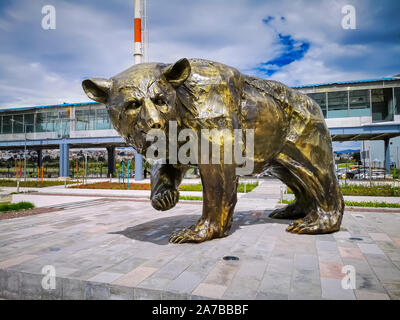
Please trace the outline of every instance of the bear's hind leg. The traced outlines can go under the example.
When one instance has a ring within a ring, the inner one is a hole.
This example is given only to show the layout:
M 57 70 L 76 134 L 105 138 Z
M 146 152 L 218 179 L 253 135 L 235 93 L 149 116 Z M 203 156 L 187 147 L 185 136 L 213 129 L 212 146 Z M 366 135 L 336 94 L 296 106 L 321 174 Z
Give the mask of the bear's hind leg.
M 296 220 L 292 222 L 286 230 L 291 233 L 306 234 L 324 234 L 339 231 L 341 223 L 342 218 L 342 214 L 340 212 L 330 211 L 325 211 L 320 208 L 310 212 L 305 218 Z
M 292 190 L 295 195 L 295 201 L 291 203 L 285 207 L 274 210 L 269 216 L 269 217 L 277 219 L 295 219 L 305 217 L 307 214 L 307 208 L 305 205 L 308 201 L 304 198 L 308 195 L 303 189 L 300 181 L 298 181 L 297 177 L 290 172 L 287 168 L 276 162 L 275 162 L 270 165 L 269 170 L 272 174 L 287 185 Z
M 292 179 L 298 187 L 296 197 L 297 201 L 301 200 L 301 207 L 305 210 L 306 216 L 293 222 L 286 230 L 291 233 L 320 234 L 338 231 L 340 227 L 344 210 L 344 201 L 336 178 L 331 145 L 328 131 L 316 125 L 300 138 L 295 144 L 288 142 L 275 160 L 288 170 L 292 175 Z

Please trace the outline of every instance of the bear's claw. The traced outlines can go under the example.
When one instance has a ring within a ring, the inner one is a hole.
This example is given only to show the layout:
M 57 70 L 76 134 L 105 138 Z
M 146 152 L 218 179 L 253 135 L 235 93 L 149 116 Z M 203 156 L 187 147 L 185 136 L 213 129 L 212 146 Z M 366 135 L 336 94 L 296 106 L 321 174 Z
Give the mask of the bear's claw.
M 154 209 L 162 211 L 165 211 L 170 209 L 174 207 L 179 200 L 179 192 L 176 190 L 165 190 L 164 192 L 156 194 L 156 195 L 151 198 L 151 203 Z
M 207 234 L 203 231 L 196 231 L 191 229 L 185 228 L 186 229 L 179 230 L 173 233 L 170 238 L 169 241 L 171 243 L 176 243 L 178 244 L 192 242 L 202 242 L 206 240 L 207 240 Z
M 297 234 L 322 234 L 331 233 L 340 230 L 340 223 L 335 219 L 331 219 L 328 217 L 320 216 L 316 219 L 312 219 L 309 215 L 307 217 L 293 221 L 287 228 L 286 231 Z

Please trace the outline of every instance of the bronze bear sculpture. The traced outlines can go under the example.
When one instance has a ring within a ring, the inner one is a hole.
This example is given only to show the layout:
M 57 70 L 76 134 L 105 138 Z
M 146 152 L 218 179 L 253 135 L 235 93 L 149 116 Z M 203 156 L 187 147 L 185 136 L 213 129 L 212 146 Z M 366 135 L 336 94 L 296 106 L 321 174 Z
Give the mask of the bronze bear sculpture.
M 270 218 L 295 219 L 286 230 L 293 233 L 310 234 L 332 233 L 339 230 L 344 210 L 344 201 L 336 178 L 330 134 L 318 104 L 307 96 L 278 82 L 244 75 L 234 68 L 220 63 L 201 59 L 182 59 L 173 64 L 147 63 L 136 65 L 109 79 L 92 78 L 83 81 L 82 86 L 89 98 L 105 104 L 114 127 L 129 145 L 133 146 L 140 154 L 144 154 L 151 144 L 146 137 L 151 130 L 160 130 L 168 135 L 170 123 L 174 121 L 178 129 L 189 128 L 197 132 L 203 129 L 253 130 L 254 148 L 251 160 L 253 164 L 253 173 L 259 173 L 267 169 L 294 191 L 296 201 L 284 208 L 275 210 Z M 169 240 L 173 243 L 198 242 L 227 236 L 232 225 L 234 209 L 237 201 L 237 188 L 238 184 L 237 163 L 224 163 L 198 163 L 203 189 L 203 205 L 202 216 L 195 225 L 173 233 Z M 155 161 L 151 171 L 151 203 L 156 210 L 168 210 L 175 206 L 179 199 L 178 188 L 186 172 L 193 164 L 171 163 L 168 152 L 166 161 Z

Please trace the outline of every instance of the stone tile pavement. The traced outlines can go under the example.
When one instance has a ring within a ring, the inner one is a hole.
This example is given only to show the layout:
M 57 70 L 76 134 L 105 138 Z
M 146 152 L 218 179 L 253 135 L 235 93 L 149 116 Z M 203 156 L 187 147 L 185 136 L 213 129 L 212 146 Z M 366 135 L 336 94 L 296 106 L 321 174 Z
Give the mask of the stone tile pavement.
M 289 221 L 268 218 L 279 197 L 279 184 L 269 182 L 260 186 L 239 199 L 230 236 L 199 244 L 168 244 L 168 237 L 175 229 L 188 226 L 196 221 L 201 213 L 201 204 L 181 201 L 173 210 L 165 212 L 154 211 L 148 201 L 114 199 L 89 201 L 86 205 L 72 205 L 60 206 L 58 211 L 26 217 L 0 221 L 0 298 L 13 299 L 289 299 L 400 299 L 400 213 L 376 212 L 346 212 L 341 231 L 327 235 L 294 235 L 284 231 Z M 46 274 L 42 273 L 44 266 L 53 266 L 56 273 L 55 289 L 44 289 L 42 283 L 47 281 Z M 344 265 L 355 270 L 355 289 L 343 289 Z M 239 261 L 224 261 L 223 256 L 237 256 Z

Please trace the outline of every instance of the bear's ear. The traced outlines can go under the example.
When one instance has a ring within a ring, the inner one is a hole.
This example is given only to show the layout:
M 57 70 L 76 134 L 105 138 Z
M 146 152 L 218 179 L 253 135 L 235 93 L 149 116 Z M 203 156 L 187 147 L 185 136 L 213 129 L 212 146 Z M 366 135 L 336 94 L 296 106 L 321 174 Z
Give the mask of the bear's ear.
M 102 103 L 106 103 L 111 88 L 112 82 L 113 81 L 109 80 L 100 78 L 90 78 L 92 79 L 87 79 L 82 82 L 82 85 L 83 89 L 89 98 L 98 102 Z
M 181 85 L 189 76 L 191 72 L 191 67 L 189 62 L 188 59 L 184 58 L 178 61 L 163 71 L 163 74 L 166 79 L 173 87 L 177 87 Z

